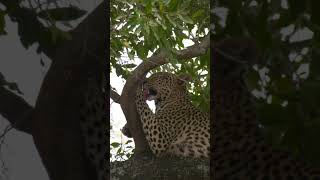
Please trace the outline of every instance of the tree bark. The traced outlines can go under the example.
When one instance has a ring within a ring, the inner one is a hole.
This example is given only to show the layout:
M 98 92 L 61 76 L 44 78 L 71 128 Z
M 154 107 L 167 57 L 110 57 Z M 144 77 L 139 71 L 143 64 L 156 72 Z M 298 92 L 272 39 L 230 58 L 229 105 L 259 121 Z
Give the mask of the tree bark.
M 142 180 L 146 179 L 159 180 L 210 180 L 209 172 L 210 168 L 210 164 L 209 159 L 188 159 L 172 157 L 160 158 L 152 159 L 154 158 L 147 158 L 138 155 L 137 158 L 128 160 L 123 162 L 115 162 L 111 163 L 110 168 L 110 179 L 129 180 Z

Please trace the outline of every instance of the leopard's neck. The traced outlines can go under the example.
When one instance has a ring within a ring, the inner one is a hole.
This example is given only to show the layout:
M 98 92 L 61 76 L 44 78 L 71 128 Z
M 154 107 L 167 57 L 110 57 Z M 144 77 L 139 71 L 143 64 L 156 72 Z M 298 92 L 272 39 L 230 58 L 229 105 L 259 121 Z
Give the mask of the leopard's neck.
M 155 100 L 156 112 L 158 108 L 159 109 L 164 108 L 167 106 L 171 104 L 179 104 L 179 106 L 185 106 L 183 105 L 190 106 L 191 102 L 190 96 L 189 96 L 188 92 L 181 92 L 175 91 L 177 92 L 172 93 L 165 99 L 162 100 L 162 99 Z

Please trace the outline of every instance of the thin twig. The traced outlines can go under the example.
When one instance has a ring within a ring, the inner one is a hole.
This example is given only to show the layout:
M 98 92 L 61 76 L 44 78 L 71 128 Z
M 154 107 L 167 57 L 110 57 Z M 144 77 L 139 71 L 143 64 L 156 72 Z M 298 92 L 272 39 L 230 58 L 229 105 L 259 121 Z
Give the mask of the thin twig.
M 120 95 L 116 92 L 114 91 L 112 87 L 110 87 L 110 97 L 114 102 L 119 103 L 120 103 Z

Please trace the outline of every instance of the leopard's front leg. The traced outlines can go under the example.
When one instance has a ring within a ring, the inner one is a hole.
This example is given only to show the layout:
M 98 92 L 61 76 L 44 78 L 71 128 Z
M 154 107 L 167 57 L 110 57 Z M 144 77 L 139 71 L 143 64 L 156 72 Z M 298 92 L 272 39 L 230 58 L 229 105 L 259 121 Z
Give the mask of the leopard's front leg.
M 136 101 L 137 111 L 138 111 L 145 135 L 151 150 L 156 156 L 160 156 L 164 154 L 168 147 L 169 143 L 168 139 L 170 139 L 169 136 L 164 129 L 163 125 L 161 124 L 149 107 L 144 97 L 142 89 L 138 89 L 137 92 Z

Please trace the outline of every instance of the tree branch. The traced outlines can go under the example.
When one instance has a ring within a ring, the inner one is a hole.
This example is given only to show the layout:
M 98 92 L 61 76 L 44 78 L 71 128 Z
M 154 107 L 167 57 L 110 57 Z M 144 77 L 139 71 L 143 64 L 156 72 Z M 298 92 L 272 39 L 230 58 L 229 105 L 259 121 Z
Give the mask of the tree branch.
M 12 126 L 18 130 L 28 133 L 30 133 L 31 128 L 30 125 L 30 119 L 33 108 L 21 97 L 17 95 L 3 87 L 0 87 L 0 97 L 1 101 L 0 106 L 0 114 L 10 122 Z
M 114 102 L 119 103 L 120 103 L 120 96 L 116 91 L 115 92 L 111 86 L 110 87 L 110 97 Z
M 205 54 L 208 49 L 210 46 L 210 36 L 208 35 L 205 37 L 204 37 L 201 43 L 193 45 L 185 49 L 176 52 L 177 56 L 177 59 L 180 60 L 187 59 L 199 56 Z
M 146 73 L 152 69 L 169 62 L 167 58 L 169 57 L 168 51 L 164 50 L 160 50 L 160 52 L 152 56 L 142 63 L 133 71 L 131 76 L 126 80 L 126 84 L 124 86 L 120 100 L 120 104 L 124 114 L 127 120 L 128 126 L 134 139 L 135 143 L 135 153 L 139 153 L 147 151 L 150 151 L 149 147 L 147 143 L 143 132 L 141 126 L 140 118 L 136 110 L 135 100 L 136 90 L 140 84 L 140 80 L 145 78 Z M 176 58 L 179 60 L 185 60 L 190 59 L 194 57 L 197 57 L 206 53 L 210 46 L 210 37 L 208 34 L 202 41 L 201 43 L 193 45 L 182 50 L 176 52 Z

